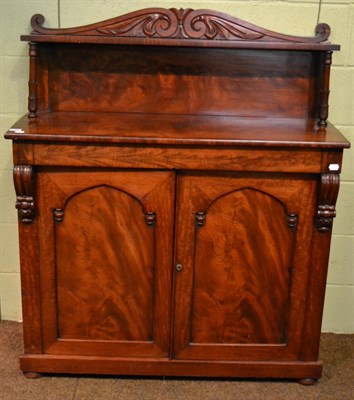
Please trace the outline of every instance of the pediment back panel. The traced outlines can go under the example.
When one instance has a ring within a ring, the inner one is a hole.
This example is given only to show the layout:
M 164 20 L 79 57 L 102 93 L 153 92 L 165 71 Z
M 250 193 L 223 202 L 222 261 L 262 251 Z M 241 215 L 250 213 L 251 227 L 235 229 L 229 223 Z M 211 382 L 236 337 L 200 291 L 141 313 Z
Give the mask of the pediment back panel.
M 41 44 L 39 50 L 40 64 L 49 68 L 48 78 L 40 80 L 40 93 L 48 93 L 48 108 L 54 111 L 87 111 L 219 115 L 248 116 L 305 117 L 313 110 L 313 100 L 309 94 L 314 83 L 312 77 L 312 52 L 298 52 L 297 57 L 293 57 L 291 51 L 277 51 L 230 49 L 211 49 L 195 48 L 192 53 L 189 48 L 128 46 L 57 44 L 51 47 Z

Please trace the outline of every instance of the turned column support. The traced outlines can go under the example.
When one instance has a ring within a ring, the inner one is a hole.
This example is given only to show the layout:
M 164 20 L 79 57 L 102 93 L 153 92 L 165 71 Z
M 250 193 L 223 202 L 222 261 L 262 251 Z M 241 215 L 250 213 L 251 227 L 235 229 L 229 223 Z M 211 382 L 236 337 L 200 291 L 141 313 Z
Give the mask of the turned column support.
M 29 89 L 28 104 L 29 118 L 33 118 L 37 117 L 37 111 L 38 107 L 37 100 L 37 88 L 38 84 L 37 75 L 37 59 L 38 51 L 37 44 L 30 41 L 29 46 L 30 68 L 28 85 Z
M 335 206 L 338 194 L 339 188 L 340 179 L 339 174 L 333 173 L 328 174 L 321 174 L 321 181 L 319 191 L 317 207 L 316 216 L 316 223 L 317 229 L 321 232 L 327 232 L 332 230 L 333 219 L 336 215 Z
M 330 70 L 332 62 L 332 55 L 333 51 L 326 51 L 324 57 L 324 62 L 322 81 L 320 93 L 320 102 L 319 117 L 319 121 L 318 125 L 321 127 L 326 127 L 327 123 L 329 104 L 328 104 L 330 89 L 329 91 L 330 75 Z
M 32 166 L 28 165 L 14 165 L 14 184 L 17 197 L 16 200 L 16 207 L 18 211 L 18 215 L 21 222 L 27 224 L 32 223 L 34 216 L 34 179 L 33 170 Z

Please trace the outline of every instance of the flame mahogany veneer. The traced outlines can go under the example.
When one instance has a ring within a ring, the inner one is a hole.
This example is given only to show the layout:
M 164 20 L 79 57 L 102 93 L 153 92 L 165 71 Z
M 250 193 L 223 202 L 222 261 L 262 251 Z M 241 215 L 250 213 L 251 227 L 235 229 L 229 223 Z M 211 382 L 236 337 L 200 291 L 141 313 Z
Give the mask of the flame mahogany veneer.
M 33 32 L 21 39 L 30 42 L 29 112 L 6 133 L 14 148 L 14 175 L 19 221 L 25 354 L 19 358 L 24 375 L 33 378 L 42 373 L 67 373 L 277 378 L 298 379 L 302 384 L 313 384 L 322 374 L 318 353 L 329 250 L 343 149 L 350 145 L 327 120 L 331 55 L 339 46 L 328 43 L 330 30 L 327 24 L 319 24 L 314 37 L 297 37 L 275 33 L 216 11 L 150 8 L 79 28 L 51 29 L 43 27 L 44 17 L 36 14 L 32 19 Z

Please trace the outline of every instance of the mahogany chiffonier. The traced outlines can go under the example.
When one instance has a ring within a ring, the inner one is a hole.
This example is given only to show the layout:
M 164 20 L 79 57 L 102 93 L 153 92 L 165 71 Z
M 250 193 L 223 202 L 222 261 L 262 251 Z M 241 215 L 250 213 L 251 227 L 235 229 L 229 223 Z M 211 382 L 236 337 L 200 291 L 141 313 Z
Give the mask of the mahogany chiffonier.
M 321 376 L 322 363 L 317 360 L 332 226 L 338 189 L 343 149 L 350 143 L 327 121 L 331 56 L 340 47 L 328 41 L 330 29 L 325 23 L 317 26 L 315 37 L 296 37 L 273 32 L 216 11 L 149 8 L 90 25 L 64 29 L 43 28 L 44 17 L 36 14 L 32 19 L 33 33 L 22 37 L 30 46 L 29 112 L 6 133 L 6 138 L 13 140 L 15 185 L 19 220 L 25 354 L 20 357 L 20 367 L 27 377 L 50 373 L 289 378 L 311 385 Z

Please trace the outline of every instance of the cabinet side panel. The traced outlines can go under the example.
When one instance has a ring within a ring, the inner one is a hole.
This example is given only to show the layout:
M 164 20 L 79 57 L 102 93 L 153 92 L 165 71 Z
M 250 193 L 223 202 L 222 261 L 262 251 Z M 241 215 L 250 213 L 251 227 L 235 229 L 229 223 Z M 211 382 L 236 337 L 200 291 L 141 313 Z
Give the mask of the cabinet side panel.
M 83 191 L 69 199 L 62 215 L 58 213 L 55 231 L 59 337 L 63 339 L 126 340 L 152 340 L 152 331 L 154 247 L 154 228 L 150 228 L 145 222 L 145 218 L 141 204 L 137 200 L 123 192 L 106 186 L 100 186 Z
M 272 197 L 254 189 L 244 189 L 226 195 L 214 202 L 207 212 L 205 225 L 196 229 L 196 248 L 191 342 L 202 343 L 285 343 L 289 308 L 290 274 L 294 232 L 288 225 L 284 206 Z

